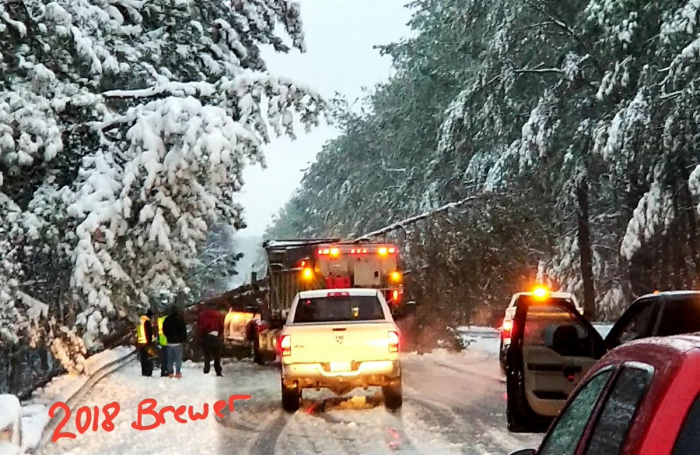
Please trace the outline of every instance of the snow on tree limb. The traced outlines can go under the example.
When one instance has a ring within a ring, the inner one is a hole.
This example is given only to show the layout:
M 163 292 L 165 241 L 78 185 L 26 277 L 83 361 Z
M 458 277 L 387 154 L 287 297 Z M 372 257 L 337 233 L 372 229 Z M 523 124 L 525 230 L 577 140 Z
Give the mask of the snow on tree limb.
M 356 238 L 355 241 L 368 240 L 374 237 L 386 234 L 392 231 L 400 229 L 404 229 L 408 226 L 417 222 L 467 204 L 488 196 L 488 193 L 481 193 L 476 195 L 470 196 L 459 201 L 451 202 L 440 207 L 418 215 L 399 221 L 375 231 L 368 233 Z
M 65 366 L 86 350 L 99 349 L 101 337 L 109 333 L 121 320 L 134 317 L 139 309 L 148 306 L 155 290 L 185 288 L 185 278 L 198 264 L 201 247 L 215 222 L 240 228 L 244 223 L 235 195 L 243 186 L 242 171 L 247 164 L 264 164 L 263 147 L 272 134 L 294 136 L 295 117 L 306 127 L 317 125 L 327 106 L 319 93 L 284 76 L 269 75 L 261 55 L 261 45 L 272 45 L 277 51 L 305 50 L 299 5 L 283 0 L 187 0 L 115 1 L 82 0 L 21 0 L 16 9 L 0 5 L 0 145 L 0 251 L 0 337 L 17 343 L 35 315 L 50 327 L 47 340 Z M 59 303 L 17 285 L 34 279 L 24 272 L 45 274 L 48 282 L 60 273 L 65 282 L 56 283 Z M 52 271 L 27 262 L 38 255 L 51 256 L 61 268 Z M 50 303 L 48 313 L 29 303 L 42 300 Z M 292 45 L 274 33 L 282 24 Z

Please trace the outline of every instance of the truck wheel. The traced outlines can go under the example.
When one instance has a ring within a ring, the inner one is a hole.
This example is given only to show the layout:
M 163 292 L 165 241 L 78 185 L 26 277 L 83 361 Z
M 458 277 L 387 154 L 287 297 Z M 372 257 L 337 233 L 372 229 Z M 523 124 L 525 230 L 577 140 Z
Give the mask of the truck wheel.
M 399 379 L 391 384 L 387 386 L 383 386 L 382 390 L 385 400 L 385 405 L 387 409 L 392 410 L 396 410 L 402 407 L 402 383 L 401 379 Z
M 301 397 L 301 389 L 295 388 L 290 388 L 282 384 L 282 406 L 285 411 L 291 413 L 295 413 L 299 409 Z

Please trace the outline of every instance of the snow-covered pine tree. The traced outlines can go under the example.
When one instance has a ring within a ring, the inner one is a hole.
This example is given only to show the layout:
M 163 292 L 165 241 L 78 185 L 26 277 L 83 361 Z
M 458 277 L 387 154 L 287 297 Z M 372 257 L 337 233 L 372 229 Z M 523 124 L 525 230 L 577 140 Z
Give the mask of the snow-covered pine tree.
M 614 318 L 637 295 L 654 290 L 695 286 L 700 268 L 700 248 L 697 237 L 698 179 L 697 130 L 698 6 L 694 0 L 671 0 L 655 2 L 588 0 L 569 2 L 542 0 L 482 2 L 478 0 L 463 1 L 413 1 L 415 37 L 383 49 L 395 58 L 396 77 L 376 88 L 362 113 L 345 116 L 343 136 L 329 144 L 306 174 L 302 188 L 277 225 L 309 231 L 363 233 L 480 190 L 496 190 L 508 197 L 512 212 L 521 204 L 537 205 L 521 227 L 538 246 L 534 264 L 544 261 L 553 285 L 576 292 L 582 300 L 585 286 L 589 308 L 593 300 L 601 317 Z M 469 237 L 480 238 L 480 230 L 459 222 L 460 216 L 452 215 L 452 221 L 429 231 L 451 249 L 450 229 L 460 226 L 459 245 L 470 245 Z M 501 265 L 520 254 L 507 242 L 498 253 Z M 505 276 L 503 269 L 489 272 L 493 278 Z M 418 242 L 428 242 L 424 235 L 416 236 Z M 459 264 L 466 271 L 472 264 Z M 423 283 L 438 282 L 432 277 Z
M 237 264 L 244 254 L 238 251 L 234 239 L 235 231 L 233 227 L 226 225 L 218 224 L 211 227 L 207 233 L 207 237 L 204 244 L 200 249 L 198 265 L 191 270 L 186 279 L 187 284 L 191 291 L 191 297 L 194 302 L 219 295 L 229 290 L 228 283 L 233 276 L 238 275 Z
M 215 222 L 241 227 L 241 209 L 232 199 L 242 184 L 241 171 L 248 163 L 264 163 L 262 148 L 273 133 L 293 135 L 294 111 L 307 127 L 317 124 L 326 104 L 316 92 L 289 79 L 269 74 L 260 53 L 260 45 L 270 45 L 279 51 L 305 48 L 298 6 L 285 0 L 238 0 L 233 2 L 181 0 L 154 0 L 150 2 L 82 0 L 13 0 L 0 4 L 0 194 L 14 209 L 0 213 L 5 232 L 22 232 L 20 244 L 8 236 L 3 248 L 28 248 L 22 259 L 54 253 L 59 270 L 35 269 L 19 260 L 20 268 L 50 280 L 68 269 L 70 281 L 56 283 L 63 291 L 58 300 L 50 300 L 49 311 L 55 318 L 54 336 L 64 339 L 80 334 L 88 349 L 100 348 L 100 338 L 114 330 L 116 321 L 135 316 L 157 289 L 183 289 L 187 272 L 198 264 L 199 249 Z M 3 298 L 16 303 L 3 307 L 0 319 L 7 320 L 18 305 L 15 281 L 7 281 Z M 283 25 L 292 43 L 274 34 L 277 24 Z M 2 338 L 9 340 L 20 334 L 12 325 Z M 47 289 L 37 286 L 36 290 L 46 298 Z M 61 335 L 64 326 L 71 335 Z M 16 279 L 12 274 L 0 280 Z

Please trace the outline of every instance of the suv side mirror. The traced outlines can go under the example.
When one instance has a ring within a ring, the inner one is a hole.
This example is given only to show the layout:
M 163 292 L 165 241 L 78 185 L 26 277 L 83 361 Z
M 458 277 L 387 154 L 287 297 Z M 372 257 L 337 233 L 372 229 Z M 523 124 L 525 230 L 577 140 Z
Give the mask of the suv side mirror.
M 513 452 L 509 455 L 536 455 L 536 453 L 535 449 L 525 449 L 514 452 Z

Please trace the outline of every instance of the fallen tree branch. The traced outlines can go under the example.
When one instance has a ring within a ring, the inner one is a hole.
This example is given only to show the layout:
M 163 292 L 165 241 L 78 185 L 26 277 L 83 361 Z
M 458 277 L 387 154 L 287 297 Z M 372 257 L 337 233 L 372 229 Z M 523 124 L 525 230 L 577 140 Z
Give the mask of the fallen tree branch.
M 491 193 L 482 193 L 484 192 L 467 197 L 459 201 L 449 203 L 445 205 L 427 212 L 399 221 L 375 231 L 369 233 L 355 239 L 356 242 L 367 240 L 373 237 L 379 236 L 398 229 L 405 229 L 406 225 L 414 224 L 419 221 L 449 210 L 469 203 L 489 195 Z

